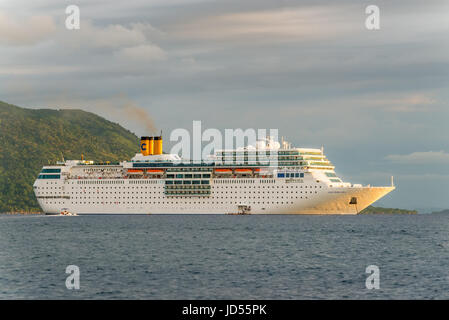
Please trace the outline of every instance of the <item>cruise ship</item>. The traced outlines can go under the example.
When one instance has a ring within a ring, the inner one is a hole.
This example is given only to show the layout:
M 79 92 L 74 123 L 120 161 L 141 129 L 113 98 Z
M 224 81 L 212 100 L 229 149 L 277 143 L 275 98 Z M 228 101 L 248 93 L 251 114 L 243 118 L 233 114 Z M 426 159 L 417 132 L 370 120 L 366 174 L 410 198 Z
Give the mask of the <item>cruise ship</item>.
M 270 137 L 257 141 L 255 145 L 251 145 L 231 150 L 216 150 L 210 158 L 195 162 L 182 159 L 176 154 L 167 154 L 162 152 L 163 144 L 162 136 L 141 137 L 141 150 L 131 160 L 117 163 L 104 162 L 100 163 L 86 160 L 67 160 L 43 167 L 33 186 L 36 197 L 43 211 L 47 214 L 59 214 L 65 211 L 76 215 L 85 214 L 357 214 L 371 204 L 395 189 L 392 178 L 391 185 L 378 187 L 344 182 L 335 172 L 335 168 L 324 154 L 323 149 L 293 147 L 285 141 L 278 142 Z

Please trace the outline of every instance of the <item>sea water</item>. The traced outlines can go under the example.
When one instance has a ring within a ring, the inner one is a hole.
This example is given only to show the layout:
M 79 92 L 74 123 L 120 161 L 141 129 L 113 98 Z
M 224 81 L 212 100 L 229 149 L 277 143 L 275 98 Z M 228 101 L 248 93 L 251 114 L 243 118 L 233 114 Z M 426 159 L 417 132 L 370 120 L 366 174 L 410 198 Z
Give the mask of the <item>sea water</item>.
M 426 215 L 291 216 L 250 215 L 246 216 L 212 215 L 99 215 L 70 217 L 44 216 L 0 215 L 0 299 L 449 299 L 449 215 Z M 76 266 L 79 270 L 79 289 L 67 289 L 66 279 L 72 275 L 66 272 L 67 266 Z M 379 289 L 368 289 L 366 283 L 371 274 L 366 267 L 378 266 L 377 280 Z

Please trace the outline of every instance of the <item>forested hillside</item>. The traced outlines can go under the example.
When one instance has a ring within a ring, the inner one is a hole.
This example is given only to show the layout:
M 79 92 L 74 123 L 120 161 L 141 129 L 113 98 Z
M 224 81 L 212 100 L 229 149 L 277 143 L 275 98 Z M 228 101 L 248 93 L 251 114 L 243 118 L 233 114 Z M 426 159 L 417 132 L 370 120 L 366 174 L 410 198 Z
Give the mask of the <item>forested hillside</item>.
M 27 109 L 8 104 L 0 101 L 0 212 L 23 211 L 41 211 L 34 197 L 32 185 L 42 167 L 50 161 L 61 160 L 63 155 L 65 159 L 80 159 L 82 153 L 85 159 L 101 161 L 116 161 L 130 159 L 139 149 L 138 136 L 118 125 L 92 113 L 79 110 Z

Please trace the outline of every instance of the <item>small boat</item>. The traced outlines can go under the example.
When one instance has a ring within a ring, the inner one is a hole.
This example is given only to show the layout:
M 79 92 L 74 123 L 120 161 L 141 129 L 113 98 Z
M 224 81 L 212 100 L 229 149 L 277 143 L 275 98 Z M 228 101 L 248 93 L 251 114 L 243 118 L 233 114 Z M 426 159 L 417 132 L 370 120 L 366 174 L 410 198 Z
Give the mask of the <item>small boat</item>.
M 77 216 L 77 214 L 75 213 L 73 213 L 64 208 L 64 209 L 61 210 L 60 215 L 61 216 Z

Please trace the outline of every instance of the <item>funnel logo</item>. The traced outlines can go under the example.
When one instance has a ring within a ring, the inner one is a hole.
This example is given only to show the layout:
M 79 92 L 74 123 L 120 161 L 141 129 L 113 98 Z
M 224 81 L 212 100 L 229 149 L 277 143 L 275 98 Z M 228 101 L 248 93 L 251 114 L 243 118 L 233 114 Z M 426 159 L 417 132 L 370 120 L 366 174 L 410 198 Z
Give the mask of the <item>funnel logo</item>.
M 144 151 L 146 150 L 146 143 L 142 143 L 141 146 L 141 150 Z

